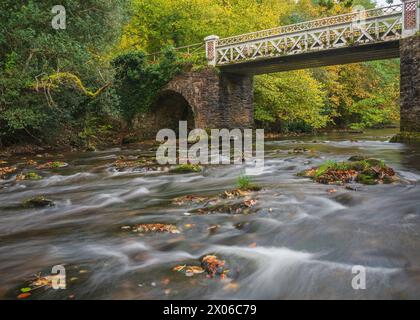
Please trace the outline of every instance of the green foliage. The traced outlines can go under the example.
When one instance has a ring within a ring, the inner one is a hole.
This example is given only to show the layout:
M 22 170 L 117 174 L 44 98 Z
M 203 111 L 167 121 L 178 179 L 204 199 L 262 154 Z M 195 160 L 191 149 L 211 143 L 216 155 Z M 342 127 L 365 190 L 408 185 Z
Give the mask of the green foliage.
M 256 120 L 266 123 L 282 122 L 281 126 L 283 130 L 288 127 L 292 127 L 303 128 L 305 131 L 310 128 L 320 128 L 325 126 L 329 120 L 328 116 L 323 114 L 324 98 L 325 93 L 319 83 L 314 79 L 309 71 L 305 70 L 298 70 L 298 71 L 259 76 L 255 80 L 254 98 L 255 100 L 255 114 Z
M 243 190 L 257 191 L 261 190 L 261 187 L 258 186 L 253 183 L 251 177 L 242 175 L 244 176 L 239 176 L 236 183 L 237 188 Z
M 141 51 L 130 52 L 119 55 L 111 62 L 116 70 L 115 81 L 116 89 L 120 97 L 120 104 L 121 112 L 125 119 L 130 125 L 136 115 L 146 112 L 154 101 L 162 87 L 172 79 L 182 68 L 182 63 L 177 57 L 173 48 L 169 47 L 162 50 L 158 63 L 150 63 L 145 53 Z
M 242 189 L 248 189 L 251 185 L 251 178 L 248 176 L 239 176 L 237 180 L 237 188 Z
M 291 0 L 266 0 L 262 1 L 248 0 L 159 0 L 132 0 L 133 17 L 126 27 L 120 45 L 123 50 L 132 49 L 142 49 L 150 53 L 157 52 L 166 45 L 172 45 L 176 47 L 202 42 L 205 37 L 211 34 L 216 34 L 221 37 L 225 37 L 233 35 L 277 26 L 282 18 L 290 15 L 295 3 Z
M 376 4 L 370 0 L 281 0 L 153 0 L 66 0 L 64 4 L 67 11 L 67 30 L 54 30 L 51 26 L 51 7 L 57 3 L 51 0 L 38 1 L 32 0 L 20 1 L 2 0 L 0 7 L 0 144 L 11 144 L 23 141 L 54 142 L 61 140 L 90 147 L 121 117 L 130 125 L 138 115 L 147 111 L 161 88 L 177 73 L 188 68 L 196 71 L 206 67 L 203 47 L 192 53 L 177 53 L 171 48 L 203 42 L 204 37 L 213 34 L 223 37 L 344 13 L 351 11 L 350 4 L 372 8 Z M 308 131 L 333 125 L 341 127 L 362 128 L 381 126 L 399 122 L 399 60 L 388 60 L 266 75 L 255 77 L 255 115 L 257 122 L 267 129 L 286 131 Z M 158 62 L 150 63 L 150 53 L 159 51 L 164 48 Z
M 28 180 L 41 180 L 42 178 L 41 176 L 34 172 L 29 172 L 25 174 L 25 178 Z
M 363 159 L 365 160 L 353 161 L 349 161 L 339 162 L 328 160 L 317 168 L 313 175 L 315 179 L 321 176 L 329 170 L 336 170 L 334 171 L 342 170 L 340 171 L 354 170 L 360 172 L 365 172 L 369 169 L 373 167 L 386 168 L 384 161 L 375 159 Z
M 123 12 L 127 0 L 106 1 L 92 0 L 68 0 L 64 3 L 67 14 L 67 28 L 63 30 L 54 30 L 50 24 L 54 15 L 50 10 L 57 2 L 50 0 L 41 1 L 29 0 L 24 1 L 2 0 L 0 5 L 0 137 L 4 145 L 32 139 L 36 136 L 38 140 L 48 141 L 55 140 L 57 136 L 64 138 L 62 133 L 70 131 L 77 132 L 81 121 L 88 113 L 106 114 L 109 110 L 114 109 L 117 101 L 111 91 L 103 93 L 100 97 L 89 97 L 72 86 L 58 85 L 56 89 L 50 92 L 40 88 L 36 89 L 42 79 L 59 72 L 70 73 L 83 81 L 87 88 L 98 88 L 112 80 L 112 73 L 105 60 L 104 56 L 118 38 L 119 27 L 122 22 Z

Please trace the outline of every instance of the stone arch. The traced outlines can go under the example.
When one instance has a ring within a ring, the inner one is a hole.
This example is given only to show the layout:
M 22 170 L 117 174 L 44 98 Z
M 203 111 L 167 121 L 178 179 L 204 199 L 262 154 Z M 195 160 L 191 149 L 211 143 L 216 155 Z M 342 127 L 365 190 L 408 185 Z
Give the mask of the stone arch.
M 166 88 L 167 89 L 162 90 L 151 108 L 152 114 L 157 127 L 161 129 L 166 128 L 171 129 L 178 133 L 179 121 L 187 121 L 189 130 L 195 129 L 195 116 L 197 111 L 191 103 L 185 98 L 183 94 L 174 90 Z
M 174 77 L 161 91 L 157 99 L 146 114 L 140 116 L 137 122 L 137 127 L 144 136 L 150 137 L 156 134 L 160 129 L 169 128 L 177 131 L 179 127 L 179 120 L 187 120 L 189 129 L 197 128 L 206 129 L 237 128 L 252 128 L 254 123 L 253 116 L 253 87 L 252 76 L 244 75 L 219 74 L 214 68 L 197 71 L 183 72 Z M 190 114 L 183 113 L 186 109 L 191 110 Z

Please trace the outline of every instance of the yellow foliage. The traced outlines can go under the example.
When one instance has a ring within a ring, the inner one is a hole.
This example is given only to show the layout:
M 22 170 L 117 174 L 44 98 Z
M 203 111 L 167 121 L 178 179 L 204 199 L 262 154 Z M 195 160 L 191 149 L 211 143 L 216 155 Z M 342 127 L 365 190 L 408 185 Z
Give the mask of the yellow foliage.
M 52 102 L 53 102 L 50 94 L 51 90 L 55 90 L 61 85 L 68 85 L 73 86 L 80 91 L 85 95 L 91 98 L 95 98 L 101 93 L 108 87 L 110 86 L 110 83 L 107 84 L 95 91 L 92 91 L 86 88 L 80 78 L 73 74 L 69 72 L 59 72 L 54 74 L 44 77 L 31 86 L 38 91 L 42 89 L 47 93 Z

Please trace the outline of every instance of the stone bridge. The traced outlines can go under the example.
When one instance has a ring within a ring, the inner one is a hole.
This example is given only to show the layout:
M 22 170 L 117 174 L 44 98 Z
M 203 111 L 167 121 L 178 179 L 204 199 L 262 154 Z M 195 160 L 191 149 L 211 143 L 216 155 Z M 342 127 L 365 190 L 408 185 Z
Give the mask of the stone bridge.
M 420 44 L 419 27 L 420 17 L 419 0 L 403 0 L 403 4 L 352 13 L 221 39 L 216 36 L 210 36 L 205 39 L 206 57 L 211 68 L 197 72 L 186 72 L 175 77 L 163 90 L 148 119 L 152 128 L 177 128 L 179 120 L 188 120 L 190 128 L 238 128 L 253 127 L 254 122 L 253 105 L 253 75 L 325 66 L 399 57 L 401 62 L 401 131 L 420 131 Z

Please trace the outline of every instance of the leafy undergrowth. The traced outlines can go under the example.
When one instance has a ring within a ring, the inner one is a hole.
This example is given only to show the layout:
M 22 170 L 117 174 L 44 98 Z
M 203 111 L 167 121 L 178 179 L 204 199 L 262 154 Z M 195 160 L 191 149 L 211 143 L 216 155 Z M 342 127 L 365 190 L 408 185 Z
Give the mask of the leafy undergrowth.
M 344 162 L 328 161 L 318 167 L 314 167 L 297 174 L 301 176 L 310 178 L 319 183 L 326 184 L 344 184 L 353 182 L 357 182 L 362 184 L 369 185 L 384 184 L 398 182 L 399 179 L 394 170 L 386 165 L 382 160 L 355 156 Z

